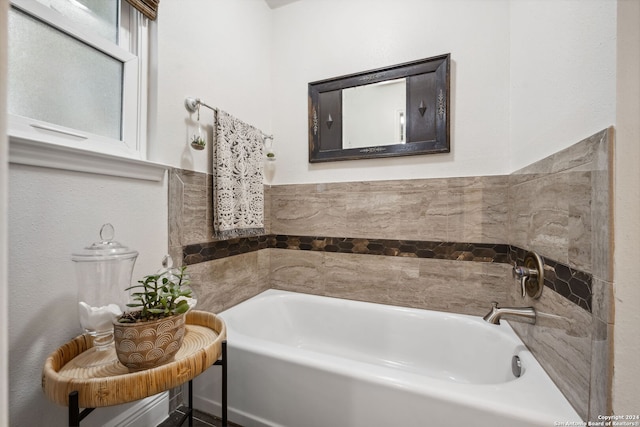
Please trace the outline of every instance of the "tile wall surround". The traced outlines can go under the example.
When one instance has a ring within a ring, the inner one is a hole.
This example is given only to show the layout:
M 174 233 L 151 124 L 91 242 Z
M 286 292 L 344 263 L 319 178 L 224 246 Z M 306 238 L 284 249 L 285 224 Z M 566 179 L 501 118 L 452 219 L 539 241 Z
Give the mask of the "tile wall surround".
M 302 236 L 327 236 L 357 238 L 449 242 L 468 242 L 498 244 L 508 244 L 505 228 L 508 218 L 507 204 L 505 198 L 508 187 L 508 176 L 458 178 L 291 185 L 271 186 L 271 234 Z
M 417 258 L 429 258 L 442 260 L 505 263 L 513 265 L 515 259 L 522 266 L 527 251 L 513 246 L 500 244 L 496 245 L 488 244 L 445 242 L 375 239 L 363 239 L 305 236 L 262 235 L 183 246 L 183 264 L 190 265 L 263 249 L 271 248 L 371 255 L 394 256 Z M 592 276 L 586 273 L 542 256 L 546 269 L 544 285 L 591 313 L 592 297 Z
M 509 305 L 533 305 L 539 314 L 537 325 L 512 322 L 514 328 L 574 407 L 584 419 L 597 420 L 597 415 L 611 414 L 612 344 L 613 317 L 612 242 L 612 190 L 613 128 L 603 131 L 512 174 L 509 195 L 509 236 L 512 245 L 530 250 L 569 267 L 571 272 L 577 271 L 591 276 L 591 312 L 583 310 L 579 293 L 570 299 L 572 303 L 555 292 L 544 292 L 539 300 L 523 299 L 513 291 L 508 294 Z M 569 276 L 565 269 L 546 263 L 545 274 L 549 277 L 565 277 L 568 284 L 575 283 L 575 275 Z
M 514 328 L 583 418 L 609 413 L 611 372 L 609 352 L 613 326 L 610 245 L 610 162 L 612 131 L 608 129 L 511 175 L 419 180 L 265 186 L 265 227 L 268 235 L 222 242 L 213 241 L 211 225 L 211 176 L 177 169 L 171 171 L 169 186 L 169 226 L 170 252 L 175 259 L 190 265 L 202 309 L 220 312 L 268 288 L 272 288 L 406 306 L 479 315 L 485 314 L 494 299 L 504 305 L 535 305 L 540 317 L 536 326 L 513 322 Z M 521 300 L 508 263 L 530 250 L 536 251 L 545 260 L 545 290 L 539 301 Z

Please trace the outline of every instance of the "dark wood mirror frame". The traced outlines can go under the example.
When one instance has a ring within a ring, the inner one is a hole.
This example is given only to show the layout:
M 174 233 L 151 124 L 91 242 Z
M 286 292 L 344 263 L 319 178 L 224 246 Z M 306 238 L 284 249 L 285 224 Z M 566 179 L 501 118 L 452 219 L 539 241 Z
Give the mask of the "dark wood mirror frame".
M 309 83 L 308 87 L 309 103 L 309 163 L 439 153 L 446 153 L 450 151 L 449 111 L 450 75 L 450 54 L 438 56 L 382 68 Z M 344 89 L 406 77 L 406 143 L 354 148 L 342 148 L 342 93 Z

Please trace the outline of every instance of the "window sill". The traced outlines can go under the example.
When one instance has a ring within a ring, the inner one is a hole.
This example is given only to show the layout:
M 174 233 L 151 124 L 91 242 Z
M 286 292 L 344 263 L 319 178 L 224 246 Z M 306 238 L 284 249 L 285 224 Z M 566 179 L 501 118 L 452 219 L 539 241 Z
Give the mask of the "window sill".
M 9 137 L 9 163 L 19 164 L 81 172 L 159 182 L 163 180 L 166 171 L 170 166 L 141 160 L 122 157 L 69 147 L 53 144 L 13 137 Z

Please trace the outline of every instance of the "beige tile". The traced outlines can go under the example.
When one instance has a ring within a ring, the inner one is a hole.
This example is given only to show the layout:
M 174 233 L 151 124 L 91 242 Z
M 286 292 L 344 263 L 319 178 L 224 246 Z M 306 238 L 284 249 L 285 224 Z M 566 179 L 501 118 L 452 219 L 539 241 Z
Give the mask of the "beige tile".
M 502 263 L 462 262 L 462 268 L 461 285 L 470 291 L 476 291 L 470 296 L 472 300 L 467 306 L 467 314 L 484 315 L 488 312 L 491 307 L 491 303 L 494 301 L 504 304 L 507 299 L 507 291 L 512 282 L 511 265 Z
M 297 195 L 303 195 L 310 196 L 320 194 L 342 194 L 347 191 L 349 186 L 354 184 L 352 183 L 322 183 L 320 184 L 298 184 L 276 185 L 272 186 L 272 193 L 274 197 Z
M 283 249 L 267 249 L 270 257 L 270 286 L 277 289 L 321 295 L 325 295 L 325 285 L 326 281 L 323 275 L 323 253 L 314 251 L 302 251 Z
M 208 182 L 209 176 L 204 173 L 173 169 L 170 177 L 169 188 L 169 233 L 171 246 L 195 244 L 208 242 L 212 241 L 213 232 L 212 213 L 212 189 Z
M 569 202 L 569 212 L 568 235 L 569 239 L 568 252 L 568 265 L 579 270 L 590 273 L 592 269 L 592 183 L 591 171 L 578 171 L 570 170 L 562 174 L 565 185 L 565 196 Z
M 448 216 L 448 241 L 483 243 L 508 243 L 505 228 L 508 219 L 507 198 L 507 186 L 499 185 L 493 188 L 485 184 L 485 188 L 468 188 L 461 192 L 450 190 L 448 199 L 449 203 Z
M 265 234 L 272 234 L 271 227 L 271 222 L 272 208 L 271 204 L 272 200 L 272 193 L 271 186 L 265 184 L 264 195 L 264 222 Z
M 449 237 L 448 229 L 449 229 L 449 190 L 435 190 L 425 192 L 424 204 L 422 208 L 423 212 L 420 222 L 419 230 L 414 240 L 441 241 L 448 241 Z
M 489 243 L 498 243 L 509 244 L 507 229 L 508 217 L 508 192 L 506 188 L 499 187 L 486 190 L 484 190 L 482 195 L 485 208 L 483 214 L 482 227 L 480 233 L 480 242 Z M 469 237 L 472 242 L 476 242 L 474 235 L 468 231 L 466 231 L 465 237 Z M 469 228 L 465 223 L 465 229 Z
M 542 255 L 564 263 L 586 272 L 593 272 L 599 277 L 610 280 L 610 224 L 611 194 L 609 165 L 611 152 L 609 141 L 610 131 L 606 129 L 566 149 L 513 174 L 511 178 L 510 201 L 510 236 L 511 244 L 536 251 Z
M 175 266 L 182 266 L 183 264 L 183 247 L 181 246 L 170 246 L 169 249 L 169 254 L 172 258 L 174 267 Z
M 550 258 L 586 272 L 591 272 L 591 179 L 589 171 L 569 171 L 518 184 L 510 190 L 510 222 L 511 244 L 534 251 L 543 256 Z
M 582 418 L 586 419 L 588 413 L 590 380 L 591 373 L 592 315 L 565 298 L 547 288 L 543 292 L 540 300 L 533 300 L 527 297 L 517 306 L 524 306 L 533 305 L 537 313 L 537 323 L 532 325 L 513 320 L 508 321 L 520 336 L 524 342 Z
M 274 234 L 306 235 L 317 236 L 345 236 L 346 224 L 346 204 L 344 196 L 340 194 L 321 194 L 317 195 L 309 194 L 296 194 L 278 195 L 272 194 L 272 210 L 271 227 Z
M 510 212 L 512 239 L 512 244 L 522 248 L 534 251 L 541 255 L 564 263 L 568 262 L 568 221 L 569 203 L 565 196 L 564 182 L 560 181 L 555 177 L 546 177 L 531 181 L 528 181 L 513 187 L 510 192 Z
M 606 170 L 597 170 L 592 172 L 592 215 L 591 219 L 592 239 L 592 272 L 594 276 L 600 279 L 613 282 L 613 209 L 612 170 L 604 169 Z
M 464 241 L 465 234 L 476 242 L 503 243 L 506 218 L 506 190 L 508 176 L 415 180 L 360 182 L 333 184 L 271 186 L 272 208 L 272 232 L 287 234 L 327 235 L 318 232 L 329 230 L 333 236 L 446 241 Z M 346 210 L 346 223 L 342 216 L 343 205 Z
M 598 415 L 612 414 L 611 390 L 613 371 L 613 363 L 612 356 L 613 326 L 596 319 L 594 323 L 592 343 L 589 412 L 589 420 L 598 421 Z
M 192 278 L 192 286 L 198 298 L 197 308 L 217 313 L 233 306 L 269 288 L 268 272 L 267 264 L 261 258 L 260 251 L 248 253 L 211 261 L 190 265 L 187 270 Z
M 419 233 L 423 215 L 423 210 L 429 198 L 418 192 L 395 192 L 378 191 L 374 192 L 360 192 L 348 193 L 346 200 L 347 227 L 348 233 L 343 234 L 352 237 L 395 239 L 415 239 Z
M 208 181 L 208 174 L 206 173 L 196 171 L 192 171 L 184 169 L 179 169 L 179 173 L 181 179 L 185 185 L 202 186 L 206 186 Z
M 503 272 L 504 266 L 499 264 L 429 259 L 420 259 L 420 280 L 421 288 L 419 294 L 424 303 L 420 308 L 474 315 L 484 315 L 489 310 L 492 301 L 504 301 L 505 297 Z
M 477 200 L 469 205 L 465 205 L 465 196 L 463 191 L 448 190 L 439 196 L 446 202 L 445 216 L 447 221 L 446 224 L 446 241 L 453 242 L 462 242 L 465 231 L 465 219 L 471 223 L 481 222 L 473 219 L 475 210 L 476 214 L 481 207 L 478 202 L 482 197 L 477 198 Z M 473 194 L 480 194 L 482 190 L 476 190 Z
M 358 191 L 361 192 L 378 192 L 382 191 L 387 192 L 419 192 L 423 190 L 428 190 L 435 191 L 445 189 L 447 188 L 451 179 L 434 178 L 436 179 L 393 180 L 361 182 L 355 183 L 347 188 L 347 191 L 352 192 Z
M 183 245 L 182 236 L 182 223 L 183 225 L 182 211 L 184 204 L 184 199 L 183 194 L 184 184 L 180 178 L 179 169 L 171 169 L 169 173 L 168 192 L 168 214 L 169 228 L 168 232 L 169 244 L 170 247 Z
M 394 303 L 390 297 L 390 290 L 396 287 L 396 285 L 406 278 L 417 277 L 418 271 L 417 265 L 412 258 L 378 256 L 354 254 L 324 253 L 324 262 L 325 294 L 328 296 L 387 304 Z
M 613 324 L 615 320 L 613 284 L 594 277 L 592 283 L 593 294 L 592 303 L 592 312 L 593 316 L 606 323 Z
M 605 129 L 544 159 L 517 171 L 513 174 L 547 174 L 554 173 L 573 168 L 592 162 L 597 155 L 601 145 L 609 136 L 609 129 Z

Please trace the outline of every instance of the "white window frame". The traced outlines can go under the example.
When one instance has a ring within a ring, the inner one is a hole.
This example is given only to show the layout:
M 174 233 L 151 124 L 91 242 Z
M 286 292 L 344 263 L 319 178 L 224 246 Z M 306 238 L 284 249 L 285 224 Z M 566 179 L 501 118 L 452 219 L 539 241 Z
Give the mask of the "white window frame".
M 14 114 L 8 114 L 8 132 L 11 144 L 25 142 L 27 147 L 35 147 L 45 144 L 53 144 L 46 150 L 51 150 L 56 146 L 133 159 L 145 160 L 147 149 L 146 138 L 148 54 L 149 50 L 148 20 L 123 0 L 120 0 L 121 4 L 119 41 L 117 45 L 99 36 L 76 28 L 70 20 L 51 9 L 33 0 L 11 0 L 11 5 L 24 12 L 108 55 L 123 63 L 122 139 L 118 140 Z

